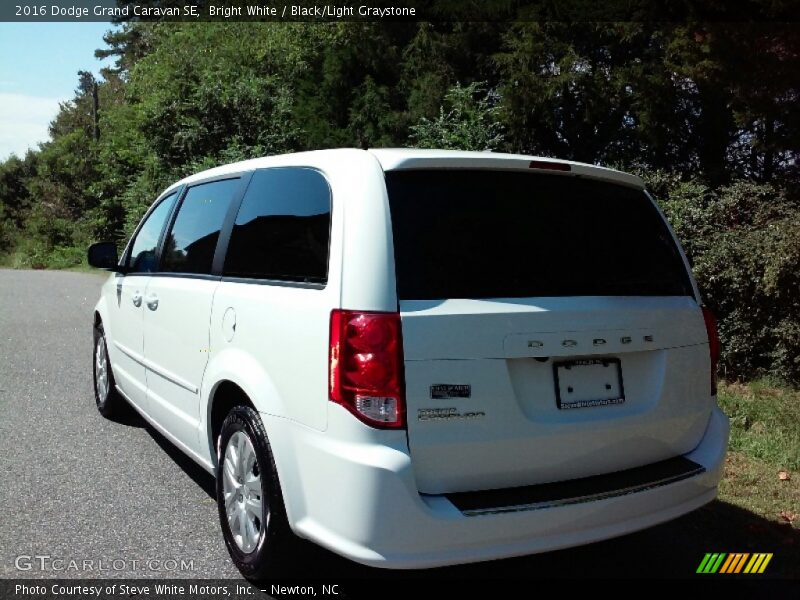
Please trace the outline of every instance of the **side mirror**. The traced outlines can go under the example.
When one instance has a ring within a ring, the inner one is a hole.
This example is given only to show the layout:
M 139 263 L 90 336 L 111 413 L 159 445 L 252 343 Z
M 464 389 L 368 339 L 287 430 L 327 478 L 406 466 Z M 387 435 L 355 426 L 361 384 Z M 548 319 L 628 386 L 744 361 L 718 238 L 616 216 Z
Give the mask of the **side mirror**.
M 114 271 L 122 271 L 118 264 L 118 255 L 116 245 L 112 242 L 99 242 L 91 245 L 88 250 L 88 261 L 89 265 L 96 268 Z

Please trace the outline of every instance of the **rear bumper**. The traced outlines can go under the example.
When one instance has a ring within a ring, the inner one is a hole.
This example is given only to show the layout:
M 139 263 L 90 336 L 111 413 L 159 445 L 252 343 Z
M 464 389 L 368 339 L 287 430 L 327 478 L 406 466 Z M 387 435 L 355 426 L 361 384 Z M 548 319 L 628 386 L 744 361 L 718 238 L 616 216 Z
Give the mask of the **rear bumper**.
M 279 419 L 280 423 L 269 423 L 274 418 L 264 415 L 275 452 L 290 521 L 297 534 L 355 561 L 377 567 L 404 569 L 439 566 L 524 555 L 584 544 L 633 532 L 683 515 L 713 500 L 722 476 L 729 432 L 728 418 L 715 406 L 701 443 L 685 457 L 704 467 L 706 471 L 673 483 L 618 496 L 565 505 L 503 513 L 466 516 L 444 496 L 422 496 L 417 492 L 404 432 L 380 432 L 382 444 L 369 440 L 376 432 L 368 431 L 338 407 L 332 407 L 328 433 L 313 432 Z M 341 428 L 350 429 L 345 436 L 331 436 Z

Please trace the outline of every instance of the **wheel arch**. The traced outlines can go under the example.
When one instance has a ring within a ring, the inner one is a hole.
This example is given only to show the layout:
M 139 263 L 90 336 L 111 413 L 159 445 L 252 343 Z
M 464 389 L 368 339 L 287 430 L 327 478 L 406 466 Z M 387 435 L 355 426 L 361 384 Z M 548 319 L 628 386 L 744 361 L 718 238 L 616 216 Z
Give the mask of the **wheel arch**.
M 216 468 L 217 460 L 217 449 L 216 444 L 223 422 L 230 410 L 237 406 L 248 406 L 257 412 L 258 410 L 246 392 L 236 383 L 226 378 L 217 382 L 209 395 L 209 399 L 207 404 L 206 433 L 212 463 Z
M 246 399 L 247 404 L 260 413 L 265 413 L 284 417 L 283 405 L 273 382 L 261 364 L 249 354 L 235 348 L 225 348 L 212 356 L 205 370 L 201 387 L 200 411 L 199 416 L 205 422 L 200 424 L 200 431 L 205 433 L 212 465 L 216 466 L 216 440 L 213 434 L 213 417 L 219 416 L 214 411 L 215 403 L 220 400 L 230 403 L 231 399 Z
M 297 469 L 292 454 L 291 444 L 287 444 L 286 437 L 276 425 L 284 420 L 271 413 L 265 412 L 258 402 L 238 380 L 227 378 L 222 378 L 214 383 L 209 392 L 206 407 L 206 416 L 205 433 L 214 474 L 218 463 L 217 440 L 226 416 L 234 406 L 241 405 L 249 406 L 259 414 L 270 442 L 270 447 L 282 492 L 283 500 L 290 526 L 295 530 L 296 515 L 304 513 L 304 503 L 298 500 L 298 494 L 291 491 L 299 489 Z

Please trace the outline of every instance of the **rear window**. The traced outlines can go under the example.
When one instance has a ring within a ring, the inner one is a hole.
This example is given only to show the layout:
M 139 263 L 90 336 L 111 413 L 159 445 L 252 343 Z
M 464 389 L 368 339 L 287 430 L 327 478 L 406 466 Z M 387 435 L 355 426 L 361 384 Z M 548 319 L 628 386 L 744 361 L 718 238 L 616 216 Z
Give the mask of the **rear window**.
M 692 289 L 678 249 L 659 213 L 642 191 L 604 182 L 557 175 L 520 172 L 476 170 L 416 170 L 385 173 L 392 218 L 398 295 L 399 299 L 508 298 L 546 296 L 667 296 L 692 295 Z
M 264 279 L 325 284 L 327 280 L 331 206 L 331 191 L 325 177 L 317 171 L 307 168 L 290 167 L 260 170 L 255 172 L 239 209 L 231 236 L 223 273 L 229 277 Z

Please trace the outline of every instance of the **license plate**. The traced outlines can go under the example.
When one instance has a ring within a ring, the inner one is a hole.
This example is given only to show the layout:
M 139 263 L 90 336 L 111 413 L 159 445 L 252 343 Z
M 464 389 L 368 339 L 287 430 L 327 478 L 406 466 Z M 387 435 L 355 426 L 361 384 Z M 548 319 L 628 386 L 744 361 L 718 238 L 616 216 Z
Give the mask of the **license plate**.
M 554 372 L 557 406 L 559 410 L 608 406 L 625 403 L 625 398 L 620 360 L 616 358 L 600 358 L 574 360 L 554 363 Z

